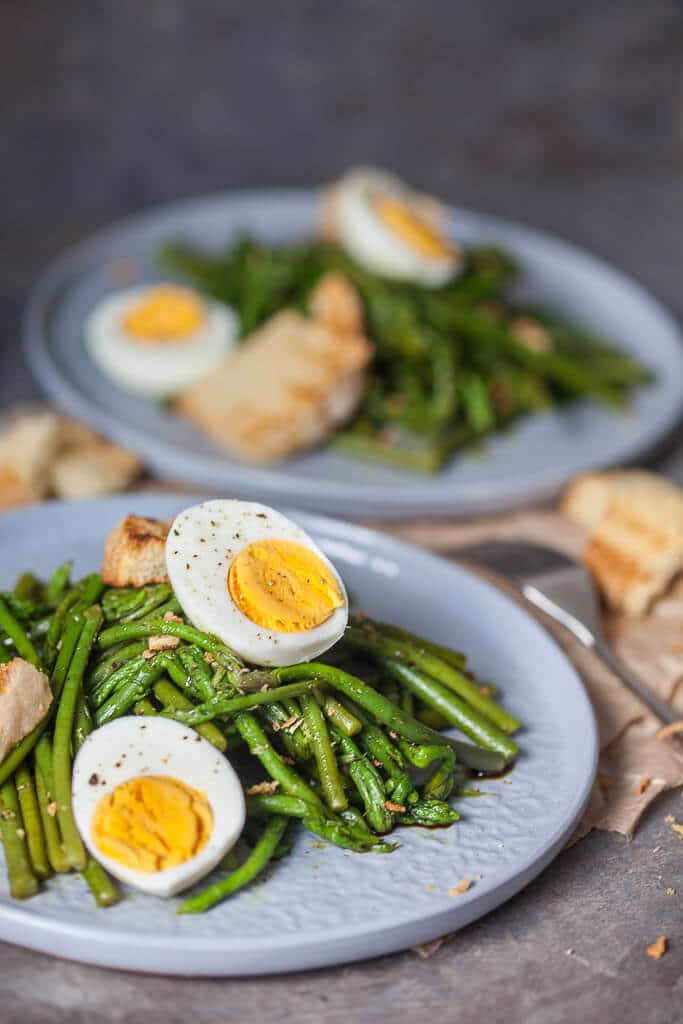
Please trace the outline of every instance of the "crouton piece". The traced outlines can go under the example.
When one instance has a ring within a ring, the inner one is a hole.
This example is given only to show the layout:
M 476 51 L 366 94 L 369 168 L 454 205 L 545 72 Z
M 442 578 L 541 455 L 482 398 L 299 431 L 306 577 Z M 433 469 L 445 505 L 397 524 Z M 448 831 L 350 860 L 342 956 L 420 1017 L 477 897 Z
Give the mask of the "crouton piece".
M 141 460 L 130 451 L 104 442 L 99 442 L 82 448 L 69 451 L 57 458 L 54 464 L 52 474 L 52 483 L 55 494 L 60 498 L 71 499 L 91 498 L 124 490 L 136 479 L 142 468 Z
M 52 695 L 48 679 L 44 673 L 22 658 L 16 657 L 9 662 L 0 664 L 0 763 L 2 763 L 11 750 L 45 718 L 52 702 Z
M 286 309 L 271 318 L 209 374 L 178 397 L 177 406 L 179 411 L 238 458 L 259 463 L 276 461 L 320 442 L 353 413 L 362 395 L 364 379 L 363 371 L 373 355 L 372 345 L 364 336 L 357 334 L 340 334 L 321 323 Z
M 35 501 L 35 495 L 26 482 L 14 468 L 7 466 L 0 465 L 0 511 L 7 510 L 29 504 Z
M 583 555 L 583 560 L 595 578 L 609 604 L 616 609 L 632 616 L 643 615 L 655 599 L 664 592 L 673 578 L 683 567 L 683 493 L 671 482 L 651 473 L 626 470 L 580 477 L 568 490 L 561 505 L 563 513 L 588 532 L 588 542 Z
M 50 480 L 50 470 L 57 448 L 59 418 L 51 412 L 21 414 L 9 427 L 0 434 L 0 471 L 5 479 L 20 485 L 21 490 L 30 496 L 29 500 L 39 500 L 48 493 Z
M 61 417 L 59 422 L 57 444 L 59 456 L 77 450 L 82 450 L 99 444 L 103 441 L 100 435 L 87 425 L 77 420 Z
M 312 318 L 320 323 L 341 334 L 362 335 L 364 330 L 362 302 L 357 291 L 348 279 L 340 272 L 331 271 L 325 274 L 317 284 L 310 296 L 309 308 Z
M 168 582 L 165 553 L 165 543 L 169 528 L 167 524 L 155 519 L 129 515 L 109 534 L 106 542 L 101 575 L 107 585 L 118 587 L 128 586 L 139 587 L 147 584 Z

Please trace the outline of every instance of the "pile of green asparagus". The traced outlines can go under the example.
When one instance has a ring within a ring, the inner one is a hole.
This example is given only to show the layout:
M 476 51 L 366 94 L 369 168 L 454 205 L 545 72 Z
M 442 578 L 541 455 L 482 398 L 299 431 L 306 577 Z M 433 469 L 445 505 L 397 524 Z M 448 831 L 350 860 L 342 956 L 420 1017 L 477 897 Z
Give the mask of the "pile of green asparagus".
M 221 867 L 230 873 L 179 903 L 179 913 L 203 912 L 245 886 L 291 847 L 291 828 L 298 822 L 321 839 L 356 852 L 390 852 L 396 844 L 387 837 L 399 826 L 447 827 L 460 818 L 448 798 L 466 793 L 466 779 L 473 773 L 500 773 L 516 759 L 518 749 L 512 737 L 520 723 L 494 700 L 494 687 L 479 682 L 469 670 L 463 655 L 400 629 L 355 615 L 342 640 L 320 661 L 273 669 L 250 667 L 222 642 L 187 622 L 169 584 L 139 588 L 106 588 L 97 573 L 71 583 L 69 564 L 60 567 L 46 584 L 29 573 L 19 579 L 13 591 L 0 594 L 0 662 L 20 656 L 48 673 L 54 697 L 48 716 L 10 752 L 0 766 L 0 827 L 12 896 L 23 899 L 37 893 L 41 881 L 56 872 L 81 871 L 99 906 L 109 906 L 118 899 L 118 890 L 101 865 L 88 856 L 74 821 L 71 799 L 72 761 L 90 731 L 123 715 L 165 715 L 190 726 L 231 759 L 246 787 L 248 819 L 243 839 Z M 174 636 L 178 645 L 150 656 L 149 637 Z M 454 739 L 439 730 L 453 725 L 472 742 Z
M 364 306 L 368 334 L 377 350 L 363 400 L 353 422 L 335 436 L 331 446 L 345 453 L 424 473 L 437 472 L 456 451 L 479 445 L 483 438 L 501 431 L 522 416 L 583 397 L 624 408 L 633 389 L 650 381 L 651 373 L 613 345 L 538 308 L 519 305 L 510 298 L 509 286 L 517 276 L 517 267 L 506 253 L 494 248 L 469 249 L 464 272 L 457 280 L 437 289 L 385 279 L 367 271 L 338 248 L 313 242 L 272 248 L 245 237 L 220 255 L 203 254 L 181 244 L 164 248 L 159 259 L 165 269 L 190 279 L 204 292 L 236 309 L 243 338 L 285 305 L 305 310 L 311 289 L 326 271 L 341 270 L 357 288 Z

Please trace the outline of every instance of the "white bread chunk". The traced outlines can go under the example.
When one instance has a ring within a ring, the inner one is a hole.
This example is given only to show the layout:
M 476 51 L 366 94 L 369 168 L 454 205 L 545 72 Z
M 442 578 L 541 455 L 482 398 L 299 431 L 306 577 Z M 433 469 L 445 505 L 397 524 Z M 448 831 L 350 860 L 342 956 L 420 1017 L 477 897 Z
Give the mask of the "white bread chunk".
M 53 700 L 48 678 L 44 673 L 22 658 L 16 657 L 11 661 L 0 665 L 0 763 L 46 716 Z
M 271 463 L 319 443 L 353 414 L 363 394 L 364 371 L 373 354 L 373 346 L 359 330 L 360 304 L 355 305 L 352 286 L 339 275 L 323 279 L 324 290 L 312 293 L 311 307 L 320 319 L 287 309 L 269 319 L 208 375 L 179 396 L 177 406 L 180 412 L 237 458 L 254 463 Z
M 621 470 L 608 473 L 587 475 L 576 480 L 565 495 L 560 508 L 567 517 L 588 532 L 588 541 L 582 558 L 594 576 L 609 604 L 616 609 L 632 616 L 642 616 L 683 568 L 683 494 L 675 484 L 655 474 L 642 471 Z
M 165 546 L 169 526 L 160 520 L 133 515 L 129 515 L 110 533 L 105 544 L 104 558 L 101 573 L 103 581 L 108 585 L 116 587 L 139 587 L 149 584 L 168 582 L 168 576 L 166 567 Z
M 70 450 L 56 459 L 52 471 L 52 485 L 55 493 L 58 497 L 71 500 L 75 499 L 92 498 L 125 490 L 141 472 L 142 466 L 141 460 L 133 453 L 120 447 L 103 442 L 96 442 L 85 447 Z
M 16 503 L 22 504 L 30 500 L 36 501 L 46 496 L 49 490 L 51 469 L 57 449 L 58 440 L 59 420 L 56 414 L 48 412 L 22 414 L 6 429 L 0 433 L 0 480 L 4 481 L 8 491 L 5 498 L 0 497 L 0 507 L 10 507 L 9 495 L 12 482 L 19 499 Z

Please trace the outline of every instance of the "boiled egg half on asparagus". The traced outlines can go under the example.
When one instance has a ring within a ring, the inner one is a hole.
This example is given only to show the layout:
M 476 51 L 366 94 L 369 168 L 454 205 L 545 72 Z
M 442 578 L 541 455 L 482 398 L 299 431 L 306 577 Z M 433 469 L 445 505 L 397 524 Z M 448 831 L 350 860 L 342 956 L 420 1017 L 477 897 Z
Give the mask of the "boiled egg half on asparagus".
M 91 312 L 85 324 L 86 347 L 99 369 L 123 389 L 148 397 L 159 398 L 171 397 L 205 375 L 235 346 L 238 336 L 237 316 L 229 307 L 206 299 L 193 289 L 172 284 L 163 283 L 118 291 L 106 297 Z
M 88 850 L 114 877 L 151 895 L 167 897 L 186 889 L 212 870 L 237 842 L 245 822 L 245 801 L 239 779 L 227 758 L 194 730 L 170 719 L 151 717 L 124 717 L 94 730 L 78 752 L 74 763 L 72 789 L 75 820 Z
M 217 636 L 245 660 L 258 666 L 281 666 L 311 660 L 330 648 L 343 635 L 348 619 L 348 597 L 338 572 L 309 535 L 287 517 L 265 505 L 234 500 L 211 500 L 187 509 L 174 520 L 168 535 L 166 553 L 168 574 L 176 596 L 189 620 L 199 628 Z
M 414 282 L 429 287 L 441 286 L 457 275 L 463 266 L 463 251 L 444 234 L 442 208 L 437 202 L 419 194 L 392 174 L 369 168 L 359 168 L 346 173 L 334 188 L 332 204 L 332 227 L 342 246 L 356 261 L 369 270 L 386 277 Z

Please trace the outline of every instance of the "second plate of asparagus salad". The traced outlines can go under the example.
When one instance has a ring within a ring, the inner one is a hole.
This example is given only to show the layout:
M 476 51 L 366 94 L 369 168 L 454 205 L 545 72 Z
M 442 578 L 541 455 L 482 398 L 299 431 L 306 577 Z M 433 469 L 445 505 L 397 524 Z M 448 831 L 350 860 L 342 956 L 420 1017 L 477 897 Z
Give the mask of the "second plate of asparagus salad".
M 460 927 L 496 906 L 536 875 L 558 851 L 582 812 L 594 775 L 597 745 L 592 711 L 576 674 L 550 638 L 519 606 L 464 570 L 410 546 L 357 527 L 235 499 L 211 499 L 188 507 L 186 498 L 142 494 L 69 505 L 56 503 L 7 515 L 3 522 L 0 610 L 0 938 L 64 956 L 112 967 L 185 974 L 267 973 L 337 963 L 402 949 Z
M 56 263 L 37 286 L 26 311 L 25 336 L 29 359 L 45 388 L 68 409 L 140 451 L 156 471 L 194 484 L 345 515 L 466 514 L 509 506 L 552 491 L 580 471 L 614 464 L 647 449 L 670 429 L 680 415 L 683 354 L 679 330 L 669 316 L 632 281 L 575 247 L 509 222 L 445 206 L 385 171 L 357 167 L 324 189 L 234 193 L 167 206 L 127 221 L 87 241 Z

